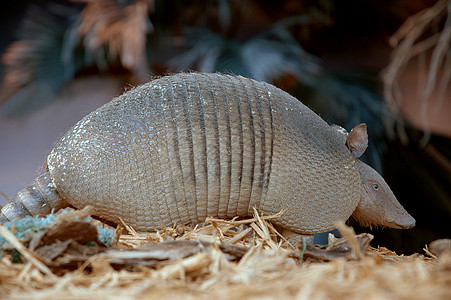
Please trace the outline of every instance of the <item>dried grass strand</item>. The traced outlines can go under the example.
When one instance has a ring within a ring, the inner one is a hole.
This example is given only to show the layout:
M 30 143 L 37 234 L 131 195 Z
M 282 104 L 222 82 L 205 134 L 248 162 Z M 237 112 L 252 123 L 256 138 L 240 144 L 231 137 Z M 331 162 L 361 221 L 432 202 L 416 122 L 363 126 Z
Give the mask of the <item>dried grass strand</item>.
M 258 219 L 254 214 L 254 218 L 252 218 L 241 220 L 229 220 L 219 219 L 207 217 L 205 221 L 207 223 L 214 222 L 220 224 L 225 224 L 233 226 L 243 225 L 253 223 L 258 221 Z M 281 217 L 284 212 L 285 211 L 281 211 L 277 213 L 269 216 L 259 216 L 260 219 L 265 221 L 270 220 L 276 219 L 280 217 Z M 255 207 L 254 210 L 255 212 Z
M 335 224 L 337 228 L 340 232 L 347 240 L 351 246 L 358 259 L 363 260 L 364 256 L 357 241 L 355 233 L 352 227 L 350 227 L 346 226 L 344 222 L 340 221 L 335 223 Z
M 430 133 L 430 129 L 427 117 L 429 100 L 435 88 L 437 87 L 440 95 L 444 97 L 447 86 L 451 79 L 451 75 L 447 69 L 449 65 L 443 62 L 450 60 L 451 52 L 449 50 L 451 39 L 451 2 L 446 0 L 439 0 L 435 5 L 416 14 L 409 17 L 393 35 L 389 41 L 390 45 L 394 48 L 391 61 L 387 67 L 382 71 L 382 78 L 384 85 L 384 96 L 390 109 L 398 119 L 396 123 L 396 130 L 402 142 L 406 144 L 408 139 L 404 129 L 404 125 L 400 116 L 402 99 L 399 89 L 397 79 L 403 72 L 408 63 L 415 57 L 422 59 L 424 54 L 432 48 L 432 53 L 428 68 L 421 72 L 425 74 L 425 86 L 421 88 L 421 92 L 422 102 L 420 110 L 420 118 L 425 134 L 421 142 L 423 147 L 429 139 Z M 418 41 L 426 30 L 430 29 L 432 25 L 437 23 L 444 16 L 446 16 L 445 24 L 443 30 L 421 41 Z M 441 65 L 446 67 L 444 71 L 446 75 L 442 77 L 437 85 L 437 77 Z M 389 129 L 393 121 L 386 119 L 385 122 Z M 443 101 L 439 99 L 439 104 Z
M 9 204 L 11 201 L 11 200 L 5 193 L 0 190 L 0 195 L 5 198 L 8 202 Z M 0 205 L 0 210 L 2 208 Z

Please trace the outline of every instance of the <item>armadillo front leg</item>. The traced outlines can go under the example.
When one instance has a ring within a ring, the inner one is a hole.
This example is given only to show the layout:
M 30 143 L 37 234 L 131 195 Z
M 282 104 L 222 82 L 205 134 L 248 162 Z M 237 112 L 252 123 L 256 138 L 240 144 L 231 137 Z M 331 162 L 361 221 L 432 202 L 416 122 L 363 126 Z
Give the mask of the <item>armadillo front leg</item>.
M 34 180 L 33 184 L 20 191 L 12 201 L 2 208 L 0 216 L 0 223 L 2 223 L 29 215 L 44 215 L 50 213 L 52 209 L 58 210 L 62 207 L 64 202 L 56 191 L 55 187 L 51 180 L 49 173 L 47 172 Z

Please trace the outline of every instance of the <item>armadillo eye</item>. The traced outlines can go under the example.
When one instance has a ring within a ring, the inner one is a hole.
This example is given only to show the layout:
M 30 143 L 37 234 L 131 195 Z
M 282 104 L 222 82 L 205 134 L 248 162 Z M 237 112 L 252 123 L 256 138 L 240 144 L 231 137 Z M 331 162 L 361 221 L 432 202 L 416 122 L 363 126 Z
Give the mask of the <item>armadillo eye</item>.
M 374 190 L 378 190 L 378 186 L 379 188 L 378 184 L 374 183 L 372 186 Z

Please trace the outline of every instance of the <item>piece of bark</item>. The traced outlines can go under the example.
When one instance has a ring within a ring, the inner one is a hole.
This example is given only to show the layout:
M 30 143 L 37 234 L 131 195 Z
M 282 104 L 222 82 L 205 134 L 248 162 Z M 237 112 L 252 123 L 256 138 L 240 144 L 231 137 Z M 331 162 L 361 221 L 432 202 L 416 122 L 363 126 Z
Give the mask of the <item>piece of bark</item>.
M 176 240 L 159 243 L 150 242 L 145 244 L 137 248 L 123 250 L 115 249 L 111 249 L 104 252 L 101 256 L 104 259 L 108 261 L 116 268 L 120 268 L 129 265 L 139 265 L 151 267 L 161 266 L 171 261 L 188 257 L 201 252 L 205 252 L 208 248 L 214 245 L 213 243 L 197 240 Z M 227 244 L 219 244 L 218 247 L 226 256 L 230 260 L 239 260 L 250 248 Z
M 80 221 L 63 221 L 33 236 L 29 246 L 29 250 L 34 250 L 41 246 L 53 244 L 54 242 L 59 241 L 73 240 L 75 242 L 81 244 L 85 244 L 91 241 L 96 241 L 94 242 L 99 243 L 98 238 L 98 233 L 96 227 L 92 224 L 88 222 Z

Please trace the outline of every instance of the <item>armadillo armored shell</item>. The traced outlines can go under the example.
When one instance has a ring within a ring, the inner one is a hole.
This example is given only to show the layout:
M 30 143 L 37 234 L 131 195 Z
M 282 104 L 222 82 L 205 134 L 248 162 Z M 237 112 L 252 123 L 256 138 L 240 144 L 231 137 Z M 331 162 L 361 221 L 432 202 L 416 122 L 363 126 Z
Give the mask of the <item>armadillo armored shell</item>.
M 96 215 L 119 224 L 119 217 L 139 231 L 147 231 L 179 222 L 187 224 L 203 222 L 207 216 L 226 218 L 252 215 L 254 207 L 266 215 L 285 211 L 274 223 L 299 233 L 310 234 L 334 229 L 334 221 L 348 219 L 360 201 L 361 181 L 354 160 L 339 134 L 317 115 L 293 97 L 271 85 L 241 77 L 216 74 L 184 73 L 160 78 L 135 88 L 114 99 L 82 119 L 64 135 L 48 157 L 47 162 L 50 179 L 59 194 L 66 203 L 79 208 L 89 205 L 94 206 Z

